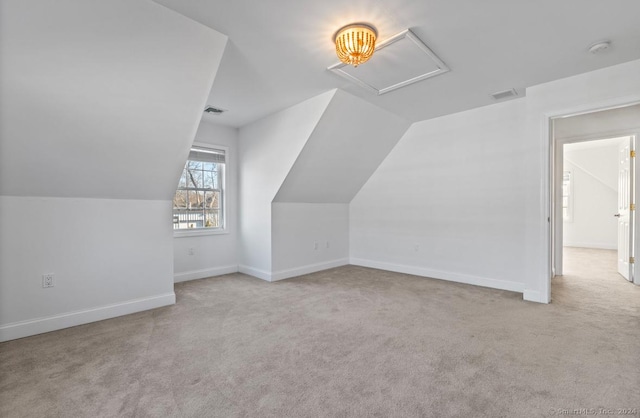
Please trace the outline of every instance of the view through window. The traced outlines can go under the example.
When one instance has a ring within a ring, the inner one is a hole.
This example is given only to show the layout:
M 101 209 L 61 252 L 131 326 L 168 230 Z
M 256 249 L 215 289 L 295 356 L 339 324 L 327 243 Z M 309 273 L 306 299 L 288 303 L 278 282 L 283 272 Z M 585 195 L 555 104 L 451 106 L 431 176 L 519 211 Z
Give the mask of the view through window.
M 173 201 L 173 230 L 202 229 L 224 229 L 224 220 L 223 205 L 224 193 L 225 151 L 219 149 L 199 147 L 193 147 L 181 175 Z

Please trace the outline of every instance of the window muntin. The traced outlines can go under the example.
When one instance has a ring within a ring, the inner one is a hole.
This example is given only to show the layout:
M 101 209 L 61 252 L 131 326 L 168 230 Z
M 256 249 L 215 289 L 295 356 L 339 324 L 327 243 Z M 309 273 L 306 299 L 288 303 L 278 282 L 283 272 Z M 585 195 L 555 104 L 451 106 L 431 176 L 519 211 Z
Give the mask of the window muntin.
M 573 222 L 573 198 L 572 187 L 573 189 L 572 173 L 569 171 L 563 171 L 562 195 L 563 220 L 566 222 Z
M 197 146 L 191 149 L 189 156 L 179 180 L 178 185 L 173 201 L 173 230 L 220 230 L 224 228 L 224 180 L 226 161 L 226 154 L 224 150 Z

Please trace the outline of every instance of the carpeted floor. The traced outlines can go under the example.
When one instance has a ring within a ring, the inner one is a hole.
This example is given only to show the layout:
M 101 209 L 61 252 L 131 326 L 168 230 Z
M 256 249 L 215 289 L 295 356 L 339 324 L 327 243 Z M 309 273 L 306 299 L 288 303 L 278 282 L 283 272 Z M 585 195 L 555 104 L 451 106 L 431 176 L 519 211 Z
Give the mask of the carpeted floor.
M 0 417 L 490 417 L 545 417 L 603 411 L 621 417 L 621 409 L 632 410 L 625 416 L 640 416 L 640 289 L 615 273 L 615 255 L 612 251 L 567 249 L 565 276 L 553 279 L 553 304 L 546 305 L 524 302 L 519 294 L 351 266 L 334 269 L 276 283 L 268 283 L 239 274 L 176 284 L 177 305 L 0 344 Z

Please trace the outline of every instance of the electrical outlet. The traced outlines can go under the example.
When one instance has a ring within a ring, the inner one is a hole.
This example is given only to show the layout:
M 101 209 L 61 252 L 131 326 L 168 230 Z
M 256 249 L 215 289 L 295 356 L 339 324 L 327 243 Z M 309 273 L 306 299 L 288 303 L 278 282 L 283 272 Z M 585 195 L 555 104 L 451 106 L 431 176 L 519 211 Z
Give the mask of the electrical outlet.
M 318 241 L 314 242 L 314 250 L 318 250 L 318 242 L 316 242 Z
M 329 241 L 326 241 L 326 249 L 329 249 L 330 248 L 330 244 Z
M 420 246 L 417 244 L 415 245 L 414 246 L 414 251 L 417 252 L 420 250 Z
M 192 247 L 191 246 L 188 250 L 188 255 L 191 256 L 195 255 L 195 249 Z
M 54 275 L 53 273 L 49 273 L 47 274 L 43 274 L 42 277 L 42 286 L 43 288 L 47 288 L 54 287 Z

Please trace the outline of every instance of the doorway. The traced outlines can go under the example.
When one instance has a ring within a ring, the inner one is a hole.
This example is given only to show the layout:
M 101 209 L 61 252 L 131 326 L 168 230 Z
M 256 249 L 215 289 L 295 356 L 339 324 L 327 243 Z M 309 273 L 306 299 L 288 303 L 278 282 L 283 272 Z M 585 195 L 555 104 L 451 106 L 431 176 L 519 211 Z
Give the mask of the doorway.
M 558 277 L 564 274 L 565 247 L 572 249 L 567 256 L 584 255 L 591 252 L 595 259 L 611 259 L 615 254 L 613 271 L 617 270 L 626 280 L 640 284 L 640 280 L 634 277 L 635 203 L 636 173 L 634 169 L 635 145 L 640 123 L 640 104 L 625 107 L 551 119 L 552 151 L 552 220 L 551 224 L 552 264 L 552 275 Z M 580 252 L 574 248 L 587 249 Z

